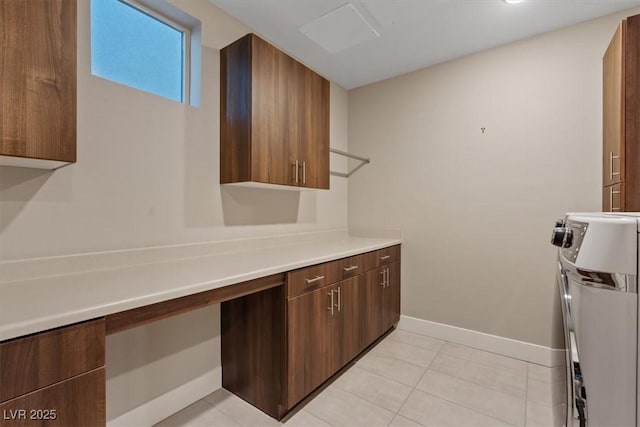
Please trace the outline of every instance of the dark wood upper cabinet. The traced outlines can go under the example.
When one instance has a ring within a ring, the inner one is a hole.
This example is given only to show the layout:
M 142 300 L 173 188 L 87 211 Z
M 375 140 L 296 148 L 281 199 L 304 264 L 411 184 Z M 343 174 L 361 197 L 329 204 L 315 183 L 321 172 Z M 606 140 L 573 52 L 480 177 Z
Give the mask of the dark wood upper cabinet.
M 249 34 L 221 50 L 221 93 L 220 180 L 221 184 L 247 182 L 329 189 L 329 82 L 319 75 L 254 34 Z
M 0 165 L 37 167 L 53 169 L 76 160 L 76 0 L 32 0 L 26 1 L 0 0 Z
M 603 57 L 603 190 L 602 207 L 603 211 L 640 211 L 640 95 L 638 91 L 640 87 L 640 14 L 628 18 L 620 23 Z

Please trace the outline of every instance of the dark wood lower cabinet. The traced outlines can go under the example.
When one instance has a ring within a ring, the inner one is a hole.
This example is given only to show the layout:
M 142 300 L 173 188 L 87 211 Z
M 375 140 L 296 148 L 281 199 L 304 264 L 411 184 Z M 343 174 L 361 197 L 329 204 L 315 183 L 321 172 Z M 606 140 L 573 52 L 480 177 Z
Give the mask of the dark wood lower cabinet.
M 100 368 L 93 371 L 83 374 L 0 404 L 0 427 L 34 427 L 38 426 L 57 427 L 84 427 L 105 426 L 106 422 L 105 399 L 105 368 Z
M 105 365 L 105 324 L 104 319 L 98 319 L 48 331 L 0 343 L 0 403 Z
M 332 263 L 289 273 L 287 284 L 255 294 L 221 303 L 223 387 L 277 419 L 281 419 L 305 398 L 396 324 L 400 313 L 400 247 L 393 247 L 393 257 L 386 257 L 387 250 L 376 251 L 362 255 L 371 258 L 368 265 L 384 264 L 378 268 L 332 283 L 330 277 L 340 277 L 331 273 L 334 268 L 351 273 L 357 263 L 353 260 L 346 265 Z
M 286 319 L 284 285 L 221 303 L 221 328 L 222 344 L 221 359 L 223 368 L 222 377 L 222 386 L 240 397 L 258 407 L 271 416 L 280 419 L 287 410 L 284 400 L 286 393 L 286 380 L 285 376 L 287 360 L 286 353 Z
M 340 322 L 337 302 L 339 285 L 325 287 L 289 300 L 287 304 L 288 316 L 288 358 L 289 362 L 287 407 L 291 408 L 313 390 L 320 385 L 340 368 L 340 351 L 339 340 Z
M 400 262 L 394 262 L 388 265 L 387 278 L 387 283 L 383 293 L 382 313 L 383 321 L 383 329 L 385 331 L 397 324 L 400 318 Z
M 400 247 L 396 246 L 287 273 L 275 275 L 143 307 L 72 325 L 0 342 L 0 427 L 37 426 L 59 427 L 66 426 L 90 427 L 106 425 L 105 335 L 221 301 L 222 381 L 225 388 L 279 420 L 396 324 L 400 314 Z
M 361 319 L 362 325 L 364 345 L 365 347 L 371 344 L 380 336 L 385 332 L 382 313 L 384 309 L 383 304 L 385 292 L 384 285 L 385 284 L 384 277 L 386 267 L 372 270 L 366 273 L 363 300 L 363 309 L 364 313 Z

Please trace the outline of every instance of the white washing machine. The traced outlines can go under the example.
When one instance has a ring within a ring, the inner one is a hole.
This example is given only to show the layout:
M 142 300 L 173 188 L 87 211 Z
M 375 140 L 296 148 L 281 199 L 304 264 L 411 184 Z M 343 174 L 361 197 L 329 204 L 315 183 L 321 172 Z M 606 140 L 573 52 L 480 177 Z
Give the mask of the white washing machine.
M 566 353 L 567 383 L 567 427 L 638 427 L 639 414 L 638 385 L 638 233 L 640 229 L 640 214 L 627 213 L 615 214 L 567 214 L 566 218 L 556 222 L 551 241 L 559 247 L 557 281 L 561 297 Z

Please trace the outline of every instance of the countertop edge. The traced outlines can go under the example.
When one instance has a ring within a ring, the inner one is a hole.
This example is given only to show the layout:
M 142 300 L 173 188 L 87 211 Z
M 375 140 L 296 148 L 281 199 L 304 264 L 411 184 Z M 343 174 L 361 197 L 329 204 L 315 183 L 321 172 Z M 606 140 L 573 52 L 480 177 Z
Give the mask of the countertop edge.
M 0 342 L 100 317 L 106 316 L 128 310 L 174 299 L 244 282 L 317 264 L 331 261 L 397 245 L 402 244 L 402 240 L 398 238 L 390 238 L 370 237 L 377 243 L 365 244 L 361 245 L 354 249 L 339 251 L 333 251 L 310 257 L 303 257 L 289 262 L 285 261 L 281 264 L 276 264 L 272 267 L 252 270 L 229 276 L 220 277 L 213 280 L 183 286 L 157 292 L 109 302 L 92 306 L 74 308 L 31 319 L 13 322 L 9 319 L 4 319 L 0 325 Z M 83 274 L 101 274 L 100 270 Z M 46 277 L 36 279 L 46 281 Z M 154 264 L 150 264 L 148 268 L 153 268 Z

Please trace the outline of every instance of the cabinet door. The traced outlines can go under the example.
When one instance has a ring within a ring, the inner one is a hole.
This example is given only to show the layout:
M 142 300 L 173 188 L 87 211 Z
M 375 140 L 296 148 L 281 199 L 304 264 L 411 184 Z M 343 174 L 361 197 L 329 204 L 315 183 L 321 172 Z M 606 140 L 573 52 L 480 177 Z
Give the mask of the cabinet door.
M 288 360 L 289 364 L 288 375 L 288 408 L 292 407 L 337 371 L 340 367 L 340 344 L 338 340 L 339 334 L 338 285 L 333 285 L 299 296 L 288 301 Z
M 72 162 L 76 159 L 76 2 L 72 0 L 37 0 L 28 1 L 0 0 L 0 155 L 5 155 Z
M 387 285 L 384 289 L 383 314 L 383 326 L 385 331 L 391 328 L 396 323 L 399 321 L 400 313 L 400 262 L 392 262 L 387 268 Z
M 362 308 L 361 318 L 363 322 L 362 329 L 363 342 L 362 347 L 366 347 L 382 335 L 384 331 L 383 314 L 384 287 L 385 281 L 386 267 L 382 267 L 367 272 L 366 275 Z
M 339 283 L 338 288 L 339 334 L 340 366 L 344 365 L 351 361 L 362 349 L 362 344 L 363 340 L 362 333 L 361 306 L 360 302 L 364 291 L 364 281 L 362 276 L 357 276 Z
M 330 93 L 329 82 L 321 76 L 298 62 L 297 67 L 297 96 L 299 108 L 298 113 L 299 134 L 298 147 L 298 157 L 302 163 L 301 178 L 300 186 L 324 189 L 329 189 L 329 113 Z
M 297 133 L 296 116 L 298 108 L 298 101 L 293 92 L 291 80 L 296 71 L 296 61 L 256 36 L 252 36 L 252 66 L 251 89 L 252 102 L 251 113 L 251 141 L 250 145 L 252 181 L 284 185 L 294 184 L 295 177 L 291 163 L 297 156 Z
M 624 105 L 625 81 L 623 77 L 624 67 L 624 58 L 623 54 L 627 21 L 623 21 L 619 26 L 605 53 L 603 60 L 603 186 L 608 186 L 624 181 L 624 158 L 625 110 Z

